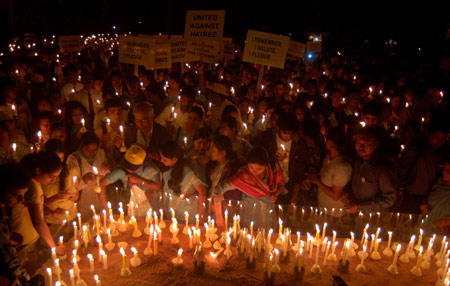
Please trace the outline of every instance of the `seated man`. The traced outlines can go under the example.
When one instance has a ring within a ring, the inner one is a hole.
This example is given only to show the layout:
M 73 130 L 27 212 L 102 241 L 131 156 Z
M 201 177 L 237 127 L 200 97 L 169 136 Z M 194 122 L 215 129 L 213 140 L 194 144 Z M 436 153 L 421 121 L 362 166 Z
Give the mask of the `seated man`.
M 394 170 L 386 156 L 379 150 L 379 139 L 377 131 L 372 127 L 366 127 L 359 130 L 355 136 L 355 148 L 358 155 L 353 164 L 353 171 L 351 185 L 351 201 L 343 200 L 346 204 L 346 208 L 349 213 L 355 213 L 358 209 L 366 211 L 390 211 L 397 199 L 397 177 Z
M 152 208 L 156 210 L 158 207 L 157 201 L 158 203 L 159 195 L 153 195 L 161 190 L 161 174 L 158 168 L 154 162 L 150 160 L 146 160 L 146 153 L 144 149 L 137 145 L 133 145 L 127 150 L 121 163 L 121 168 L 116 169 L 102 179 L 101 184 L 102 188 L 120 181 L 124 184 L 125 194 L 121 199 L 113 188 L 113 193 L 107 193 L 108 199 L 113 205 L 117 205 L 118 201 L 123 201 L 123 205 L 127 205 L 129 201 L 134 201 L 134 205 L 138 204 L 138 208 L 136 211 L 137 216 L 144 216 L 150 206 L 147 204 L 150 202 Z M 129 189 L 133 192 L 130 199 Z

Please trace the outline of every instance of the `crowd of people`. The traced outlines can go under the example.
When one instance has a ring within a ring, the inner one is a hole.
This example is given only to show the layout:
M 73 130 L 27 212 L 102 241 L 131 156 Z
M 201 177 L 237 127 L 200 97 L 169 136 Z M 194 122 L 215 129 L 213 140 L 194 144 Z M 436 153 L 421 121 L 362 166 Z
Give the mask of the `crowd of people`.
M 57 241 L 59 235 L 69 228 L 79 212 L 83 221 L 91 219 L 93 207 L 98 213 L 112 205 L 116 213 L 119 203 L 127 210 L 131 201 L 137 206 L 136 213 L 144 216 L 149 207 L 170 214 L 171 207 L 179 221 L 184 221 L 188 211 L 190 223 L 195 222 L 195 214 L 203 221 L 207 210 L 214 213 L 219 227 L 224 227 L 223 209 L 226 204 L 240 201 L 244 207 L 260 203 L 271 209 L 276 204 L 287 204 L 290 213 L 295 205 L 342 209 L 349 213 L 360 211 L 418 213 L 429 214 L 428 224 L 438 232 L 448 233 L 450 189 L 449 118 L 448 92 L 442 84 L 448 80 L 445 70 L 425 57 L 361 50 L 352 52 L 329 50 L 311 59 L 292 59 L 286 61 L 285 69 L 258 70 L 259 66 L 242 62 L 238 55 L 234 60 L 211 65 L 198 63 L 190 65 L 173 64 L 173 69 L 150 71 L 140 66 L 136 75 L 132 66 L 118 63 L 116 54 L 88 47 L 78 54 L 59 54 L 55 51 L 42 49 L 38 55 L 24 52 L 3 56 L 0 73 L 0 199 L 1 231 L 0 272 L 4 279 L 37 285 L 23 268 L 24 258 L 38 251 L 54 248 L 58 256 L 66 253 L 66 245 Z M 266 213 L 256 213 L 256 223 L 267 222 Z M 263 73 L 259 84 L 258 73 Z

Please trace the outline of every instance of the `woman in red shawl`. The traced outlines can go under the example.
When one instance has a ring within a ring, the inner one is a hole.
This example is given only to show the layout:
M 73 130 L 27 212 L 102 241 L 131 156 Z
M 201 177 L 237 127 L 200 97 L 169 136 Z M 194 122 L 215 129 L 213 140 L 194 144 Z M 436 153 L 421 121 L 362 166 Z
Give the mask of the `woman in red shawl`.
M 215 209 L 217 225 L 222 228 L 224 227 L 224 221 L 222 213 L 222 206 L 223 194 L 228 191 L 236 189 L 242 192 L 242 203 L 241 212 L 246 214 L 240 217 L 244 225 L 250 224 L 250 220 L 254 222 L 256 226 L 270 225 L 273 220 L 268 213 L 275 217 L 275 211 L 274 202 L 283 189 L 284 182 L 281 170 L 277 164 L 273 165 L 269 164 L 269 160 L 267 152 L 263 147 L 256 147 L 249 152 L 247 159 L 247 165 L 242 167 L 228 180 L 218 185 L 213 191 Z

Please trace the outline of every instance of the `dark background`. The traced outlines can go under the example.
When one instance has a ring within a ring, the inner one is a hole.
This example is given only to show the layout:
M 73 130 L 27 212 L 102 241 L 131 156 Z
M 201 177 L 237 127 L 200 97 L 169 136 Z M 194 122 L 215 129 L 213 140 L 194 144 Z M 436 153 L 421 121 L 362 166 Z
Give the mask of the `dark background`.
M 0 48 L 3 49 L 8 41 L 13 37 L 9 3 L 12 2 L 16 35 L 20 36 L 26 33 L 34 33 L 38 35 L 52 35 L 88 34 L 102 32 L 112 32 L 112 26 L 116 24 L 118 32 L 137 32 L 151 34 L 161 33 L 184 34 L 185 10 L 208 9 L 226 9 L 224 37 L 233 37 L 241 41 L 245 38 L 247 29 L 255 29 L 267 32 L 288 35 L 295 40 L 304 41 L 308 33 L 313 32 L 328 33 L 335 45 L 350 44 L 361 44 L 366 39 L 383 42 L 391 37 L 401 45 L 410 47 L 425 46 L 442 52 L 446 37 L 449 21 L 450 1 L 444 0 L 415 2 L 411 1 L 385 1 L 307 0 L 275 0 L 271 1 L 223 0 L 212 0 L 208 1 L 196 0 L 183 1 L 169 0 L 152 1 L 136 0 L 119 1 L 109 0 L 0 0 Z

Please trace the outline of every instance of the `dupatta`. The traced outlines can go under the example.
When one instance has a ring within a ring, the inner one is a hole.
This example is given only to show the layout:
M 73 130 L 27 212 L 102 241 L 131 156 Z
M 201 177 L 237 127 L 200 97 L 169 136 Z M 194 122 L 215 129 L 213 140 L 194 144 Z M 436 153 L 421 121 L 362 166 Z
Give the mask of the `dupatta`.
M 251 197 L 256 198 L 264 197 L 269 196 L 277 192 L 277 186 L 284 184 L 284 182 L 281 170 L 277 164 L 275 164 L 275 169 L 274 171 L 269 163 L 266 167 L 268 182 L 267 184 L 262 180 L 254 176 L 250 171 L 247 165 L 240 168 L 235 175 L 230 178 L 230 184 L 237 189 Z

